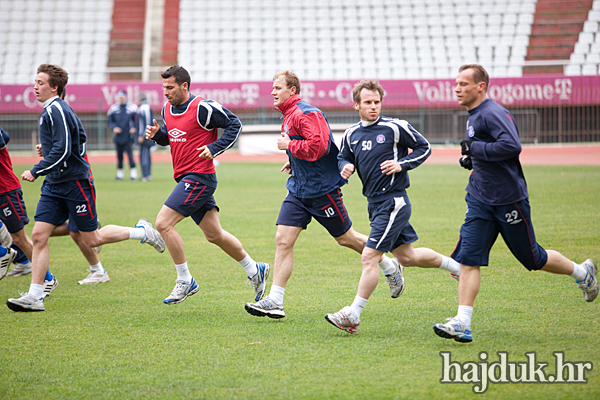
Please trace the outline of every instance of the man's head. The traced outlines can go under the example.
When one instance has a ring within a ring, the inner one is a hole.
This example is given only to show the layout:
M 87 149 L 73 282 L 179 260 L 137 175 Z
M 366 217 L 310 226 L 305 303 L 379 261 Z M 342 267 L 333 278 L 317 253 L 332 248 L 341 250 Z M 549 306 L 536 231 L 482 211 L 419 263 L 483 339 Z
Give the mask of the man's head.
M 288 99 L 294 95 L 300 93 L 301 85 L 298 76 L 290 71 L 283 71 L 285 72 L 280 72 L 274 75 L 273 80 L 273 89 L 271 93 L 273 97 L 274 101 L 274 106 L 278 107 L 282 104 Z
M 384 94 L 384 90 L 378 81 L 365 81 L 363 80 L 356 84 L 353 89 L 352 94 L 354 105 L 354 109 L 359 112 L 361 120 L 366 121 L 376 121 L 381 114 L 382 100 Z
M 485 100 L 487 91 L 489 84 L 489 76 L 486 70 L 481 65 L 475 64 L 467 64 L 469 65 L 464 65 L 459 68 L 459 73 L 456 79 L 456 83 L 455 92 L 457 96 L 459 104 L 465 106 L 469 111 L 479 105 Z
M 41 64 L 37 70 L 37 75 L 35 79 L 34 91 L 35 91 L 37 100 L 43 102 L 54 96 L 61 96 L 63 93 L 68 80 L 68 73 L 62 68 L 56 65 L 48 64 Z
M 127 100 L 127 96 L 125 91 L 121 90 L 119 90 L 116 96 L 116 101 L 120 104 L 125 104 Z
M 169 68 L 164 72 L 161 75 L 163 82 L 164 95 L 172 105 L 179 105 L 185 102 L 190 98 L 190 94 L 189 90 L 191 82 L 190 74 L 181 66 L 177 65 Z
M 138 92 L 138 93 L 136 97 L 138 105 L 143 103 L 143 102 L 147 100 L 147 94 L 146 96 L 145 92 Z

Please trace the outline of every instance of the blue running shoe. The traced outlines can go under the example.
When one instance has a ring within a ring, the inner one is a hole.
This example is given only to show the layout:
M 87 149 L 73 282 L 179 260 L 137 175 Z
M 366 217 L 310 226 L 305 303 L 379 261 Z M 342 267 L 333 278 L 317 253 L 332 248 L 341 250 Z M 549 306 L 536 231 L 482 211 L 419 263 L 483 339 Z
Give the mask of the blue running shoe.
M 249 281 L 252 285 L 255 291 L 255 301 L 260 301 L 263 297 L 265 293 L 266 283 L 270 270 L 269 264 L 265 263 L 256 263 L 258 271 L 253 277 L 248 277 Z
M 597 273 L 597 265 L 592 259 L 588 259 L 581 264 L 587 271 L 586 277 L 581 281 L 575 281 L 583 292 L 584 299 L 588 302 L 592 302 L 598 295 L 599 291 L 599 287 L 598 282 L 596 277 Z
M 435 324 L 433 328 L 435 333 L 442 338 L 453 339 L 456 341 L 465 343 L 473 341 L 471 333 L 470 326 L 467 326 L 455 317 L 453 318 L 448 318 L 448 322 L 444 324 Z
M 164 301 L 165 304 L 176 304 L 184 301 L 187 297 L 192 295 L 198 292 L 199 287 L 194 278 L 192 280 L 189 284 L 179 280 L 176 281 L 176 285 L 171 293 Z

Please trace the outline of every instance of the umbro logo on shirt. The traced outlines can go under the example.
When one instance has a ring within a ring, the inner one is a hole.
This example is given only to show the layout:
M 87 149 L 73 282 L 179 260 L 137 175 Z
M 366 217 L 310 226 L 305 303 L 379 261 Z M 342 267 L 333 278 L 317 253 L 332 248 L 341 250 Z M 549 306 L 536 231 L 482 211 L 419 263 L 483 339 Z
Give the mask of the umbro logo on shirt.
M 175 129 L 170 130 L 169 129 L 168 134 L 170 138 L 169 141 L 172 142 L 186 142 L 187 139 L 182 137 L 183 136 L 187 134 L 187 132 L 185 132 L 175 128 Z

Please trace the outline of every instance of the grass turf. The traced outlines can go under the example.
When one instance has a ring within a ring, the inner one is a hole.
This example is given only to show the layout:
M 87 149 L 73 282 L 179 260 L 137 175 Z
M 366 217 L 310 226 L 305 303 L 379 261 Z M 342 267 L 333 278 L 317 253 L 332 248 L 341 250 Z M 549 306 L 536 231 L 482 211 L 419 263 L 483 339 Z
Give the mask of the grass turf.
M 462 344 L 434 336 L 432 325 L 456 314 L 457 284 L 445 272 L 412 268 L 406 270 L 407 289 L 399 299 L 391 299 L 383 278 L 362 315 L 358 334 L 353 336 L 334 328 L 323 319 L 326 312 L 335 312 L 353 300 L 361 270 L 359 255 L 339 247 L 315 221 L 300 237 L 295 248 L 295 269 L 285 293 L 286 318 L 280 320 L 251 317 L 242 306 L 252 299 L 253 289 L 245 284 L 244 270 L 215 246 L 209 244 L 189 218 L 177 226 L 184 239 L 190 269 L 202 289 L 182 304 L 167 306 L 161 303 L 174 286 L 175 272 L 168 253 L 158 254 L 149 246 L 130 241 L 104 246 L 100 257 L 112 280 L 108 283 L 81 287 L 76 282 L 86 276 L 87 264 L 70 238 L 51 238 L 51 270 L 61 283 L 46 302 L 46 313 L 14 313 L 6 307 L 0 308 L 0 345 L 0 399 L 44 399 L 287 398 L 325 399 L 462 398 L 474 397 L 471 384 L 441 384 L 442 366 L 441 351 L 451 351 L 453 361 L 477 361 L 481 350 L 497 361 L 497 351 L 508 351 L 510 361 L 524 361 L 526 352 L 536 351 L 538 360 L 551 363 L 545 371 L 554 372 L 553 351 L 564 351 L 566 360 L 599 362 L 600 302 L 586 303 L 572 278 L 528 271 L 518 264 L 500 238 L 491 253 L 491 267 L 482 269 L 482 287 L 476 303 L 473 321 L 474 343 Z M 600 167 L 525 167 L 538 242 L 579 262 L 590 256 L 600 260 Z M 222 227 L 237 236 L 254 259 L 273 263 L 276 214 L 286 193 L 284 175 L 275 164 L 231 164 L 218 166 L 219 187 L 216 193 Z M 411 173 L 412 223 L 421 237 L 416 246 L 427 246 L 443 254 L 452 253 L 465 212 L 464 189 L 469 174 L 457 166 L 424 165 Z M 171 165 L 157 164 L 152 182 L 115 182 L 113 165 L 94 165 L 99 216 L 103 224 L 134 225 L 141 216 L 153 220 L 174 185 Z M 489 399 L 520 398 L 600 398 L 600 375 L 594 370 L 586 372 L 587 384 L 492 384 L 484 396 Z M 369 233 L 366 203 L 355 175 L 344 189 L 345 202 L 357 232 Z M 4 278 L 0 283 L 2 300 L 28 290 L 30 277 Z M 39 195 L 40 182 L 22 184 L 31 220 Z M 14 166 L 18 175 L 28 166 Z

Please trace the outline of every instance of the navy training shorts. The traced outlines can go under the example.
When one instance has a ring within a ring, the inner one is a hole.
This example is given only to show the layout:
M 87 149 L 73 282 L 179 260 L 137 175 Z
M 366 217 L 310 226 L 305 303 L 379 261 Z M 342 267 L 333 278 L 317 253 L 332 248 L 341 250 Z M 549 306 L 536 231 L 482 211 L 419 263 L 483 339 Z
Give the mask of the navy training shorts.
M 89 232 L 97 230 L 97 222 L 95 192 L 94 184 L 88 179 L 56 183 L 49 183 L 46 179 L 43 183 L 41 189 L 41 195 L 36 209 L 35 220 L 48 223 L 57 226 L 62 224 L 68 219 L 72 220 L 79 231 L 84 232 Z
M 520 263 L 529 270 L 538 270 L 544 267 L 547 261 L 547 253 L 536 241 L 530 214 L 530 207 L 528 198 L 508 205 L 494 206 L 488 205 L 479 201 L 467 193 L 466 197 L 467 209 L 465 221 L 460 230 L 460 237 L 457 245 L 451 257 L 459 263 L 469 266 L 487 266 L 489 262 L 489 253 L 499 234 L 501 234 L 507 246 Z
M 0 219 L 6 226 L 10 234 L 11 233 L 15 233 L 21 231 L 25 225 L 29 223 L 24 199 L 23 198 L 22 189 L 17 189 L 0 195 Z
M 164 205 L 178 212 L 186 217 L 191 216 L 195 223 L 199 224 L 207 212 L 215 208 L 219 211 L 213 195 L 216 189 L 202 183 L 199 179 L 193 175 L 189 175 L 181 179 L 165 202 Z
M 369 237 L 366 246 L 383 252 L 389 252 L 403 244 L 413 243 L 419 239 L 416 232 L 409 222 L 412 210 L 411 203 L 405 191 L 402 196 L 390 198 L 382 202 L 373 203 L 369 203 L 368 210 L 371 229 Z
M 305 230 L 313 217 L 335 238 L 342 236 L 351 228 L 352 224 L 342 200 L 342 191 L 338 188 L 323 196 L 309 199 L 300 199 L 288 193 L 282 204 L 276 224 L 281 225 L 300 227 Z

